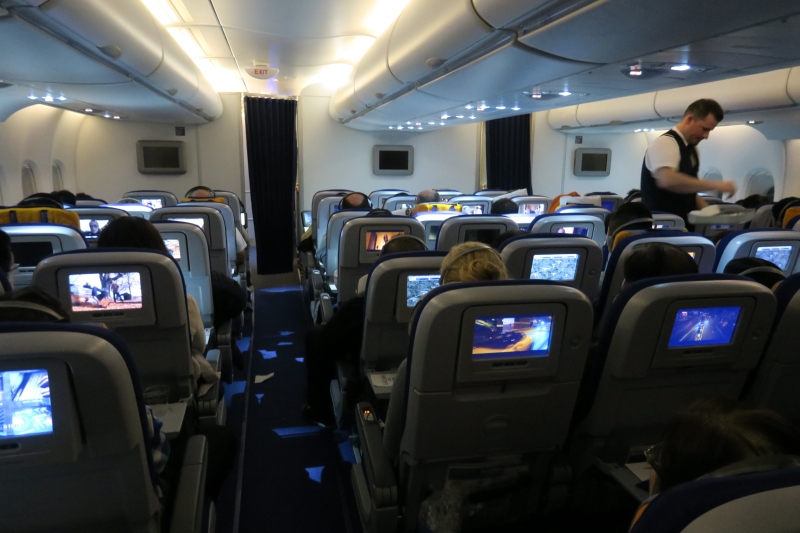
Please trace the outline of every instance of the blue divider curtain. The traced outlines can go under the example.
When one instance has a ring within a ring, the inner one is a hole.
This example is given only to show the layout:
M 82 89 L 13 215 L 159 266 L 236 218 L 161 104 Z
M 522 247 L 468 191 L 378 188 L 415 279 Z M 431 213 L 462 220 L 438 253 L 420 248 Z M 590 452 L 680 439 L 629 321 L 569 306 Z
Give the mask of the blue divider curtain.
M 487 121 L 485 129 L 486 135 L 486 157 L 487 185 L 489 189 L 514 190 L 526 188 L 531 195 L 531 114 L 526 114 Z
M 251 97 L 244 97 L 248 166 L 255 234 L 257 245 L 257 274 L 278 274 L 290 272 L 294 269 L 295 248 L 294 239 L 294 208 L 297 167 L 297 148 L 296 129 L 297 101 L 291 100 Z

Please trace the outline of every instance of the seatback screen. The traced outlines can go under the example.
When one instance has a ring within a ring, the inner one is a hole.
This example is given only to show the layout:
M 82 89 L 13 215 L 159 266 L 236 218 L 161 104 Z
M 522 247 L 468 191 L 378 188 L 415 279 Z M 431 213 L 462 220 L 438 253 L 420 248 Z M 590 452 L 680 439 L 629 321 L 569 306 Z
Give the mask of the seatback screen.
M 34 267 L 45 257 L 53 253 L 53 247 L 51 242 L 47 241 L 42 241 L 38 242 L 12 242 L 11 247 L 14 257 L 14 261 L 22 267 Z
M 440 282 L 440 274 L 427 274 L 425 275 L 409 275 L 407 281 L 407 307 L 412 308 L 432 289 L 439 286 Z
M 167 238 L 169 239 L 163 239 L 165 245 L 168 251 L 173 258 L 178 261 L 181 259 L 181 254 L 180 243 L 178 239 Z
M 82 219 L 79 220 L 81 232 L 86 239 L 96 239 L 99 235 L 100 231 L 108 224 L 109 220 L 99 219 Z
M 475 319 L 472 352 L 472 360 L 478 360 L 501 358 L 523 358 L 548 356 L 552 334 L 553 315 L 515 315 L 513 316 L 480 316 Z
M 124 272 L 122 273 L 98 273 L 72 274 L 68 276 L 71 296 L 71 306 L 73 312 L 80 312 L 116 309 L 142 309 L 142 291 L 140 274 L 136 272 Z
M 395 236 L 404 234 L 404 231 L 366 231 L 366 240 L 365 249 L 368 251 L 379 251 Z
M 140 198 L 140 203 L 153 209 L 159 209 L 163 207 L 163 200 L 160 198 Z
M 792 251 L 793 246 L 786 246 L 759 246 L 756 250 L 755 257 L 769 261 L 775 264 L 780 270 L 786 270 Z
M 53 426 L 49 379 L 48 372 L 43 369 L 28 369 L 0 372 L 0 438 L 9 437 L 49 434 L 53 433 Z
M 605 201 L 601 201 L 601 207 L 609 211 L 614 211 L 616 201 L 612 200 L 603 200 Z
M 588 236 L 588 228 L 582 227 L 570 227 L 566 226 L 568 227 L 563 227 L 557 228 L 556 233 L 563 234 L 571 234 L 584 236 Z
M 668 348 L 679 348 L 701 346 L 710 346 L 725 345 L 730 343 L 741 312 L 741 306 L 732 306 L 728 307 L 718 307 L 683 309 L 677 311 L 675 320 L 668 344 Z
M 483 205 L 462 205 L 462 213 L 469 215 L 478 215 L 483 214 Z
M 575 279 L 579 258 L 579 254 L 575 253 L 566 253 L 562 254 L 535 254 L 531 264 L 530 279 L 561 281 L 571 281 Z
M 525 203 L 527 204 L 522 204 L 522 208 L 521 213 L 525 214 L 529 214 L 540 215 L 544 213 L 544 209 L 545 205 L 541 203 Z
M 169 218 L 168 220 L 181 222 L 188 223 L 195 225 L 203 229 L 204 227 L 204 218 Z
M 464 232 L 464 242 L 480 242 L 489 245 L 493 242 L 495 238 L 499 236 L 501 232 L 500 228 L 496 229 L 466 229 Z
M 669 228 L 669 224 L 665 223 L 654 223 L 652 227 L 654 228 L 652 229 L 667 229 Z

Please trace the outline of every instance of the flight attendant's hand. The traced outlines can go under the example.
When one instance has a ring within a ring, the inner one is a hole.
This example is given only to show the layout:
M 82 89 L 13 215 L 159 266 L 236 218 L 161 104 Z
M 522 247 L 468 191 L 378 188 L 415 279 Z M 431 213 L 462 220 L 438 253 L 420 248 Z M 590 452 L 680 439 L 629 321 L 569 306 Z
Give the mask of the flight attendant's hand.
M 736 193 L 737 189 L 735 182 L 731 181 L 722 181 L 717 183 L 716 191 L 727 194 L 725 198 L 726 200 L 729 199 Z

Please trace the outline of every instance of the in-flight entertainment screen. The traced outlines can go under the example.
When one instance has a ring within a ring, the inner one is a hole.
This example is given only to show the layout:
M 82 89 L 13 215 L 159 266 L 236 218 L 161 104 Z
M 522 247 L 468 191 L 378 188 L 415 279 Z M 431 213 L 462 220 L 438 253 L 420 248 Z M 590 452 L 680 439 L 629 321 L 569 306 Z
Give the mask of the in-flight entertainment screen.
M 425 275 L 409 275 L 407 281 L 407 307 L 412 308 L 432 289 L 439 286 L 440 282 L 440 274 L 427 274 Z
M 550 344 L 552 335 L 553 315 L 516 315 L 514 316 L 479 316 L 475 320 L 472 350 L 472 360 L 480 360 L 502 358 L 522 358 L 547 356 L 550 350 Z
M 562 254 L 535 254 L 531 264 L 530 279 L 561 281 L 574 280 L 575 278 L 578 265 L 579 254 L 575 253 L 566 253 Z
M 755 255 L 756 258 L 760 258 L 774 263 L 780 270 L 785 270 L 791 255 L 793 246 L 761 246 L 757 247 Z
M 741 306 L 731 306 L 729 307 L 718 307 L 683 309 L 677 311 L 676 317 L 668 343 L 668 348 L 678 348 L 702 346 L 714 346 L 730 344 L 741 310 Z
M 142 309 L 142 292 L 140 274 L 136 272 L 124 272 L 122 273 L 96 273 L 72 274 L 68 275 L 71 298 L 72 312 L 82 312 L 115 309 Z
M 0 438 L 47 434 L 53 433 L 53 424 L 48 371 L 44 369 L 26 369 L 0 372 Z

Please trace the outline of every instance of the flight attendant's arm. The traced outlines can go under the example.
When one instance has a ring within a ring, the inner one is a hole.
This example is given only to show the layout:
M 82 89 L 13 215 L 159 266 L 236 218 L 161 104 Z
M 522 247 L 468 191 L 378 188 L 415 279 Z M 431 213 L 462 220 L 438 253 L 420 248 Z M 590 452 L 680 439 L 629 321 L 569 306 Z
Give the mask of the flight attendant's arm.
M 658 188 L 672 192 L 682 194 L 712 191 L 726 193 L 729 197 L 736 193 L 736 184 L 732 181 L 717 181 L 698 179 L 680 172 L 676 168 L 662 167 L 653 172 Z

